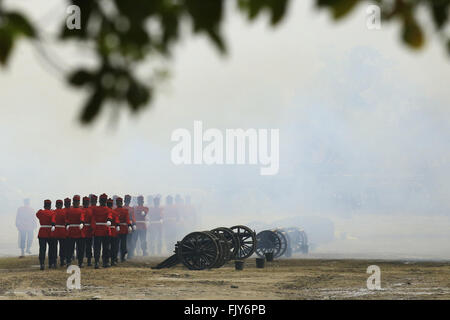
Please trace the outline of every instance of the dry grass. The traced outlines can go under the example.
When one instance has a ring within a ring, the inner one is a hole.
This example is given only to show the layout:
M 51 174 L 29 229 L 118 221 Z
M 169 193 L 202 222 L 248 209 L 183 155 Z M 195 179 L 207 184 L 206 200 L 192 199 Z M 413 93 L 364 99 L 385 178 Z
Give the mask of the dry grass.
M 244 271 L 235 271 L 232 263 L 219 269 L 200 271 L 191 271 L 179 266 L 170 269 L 156 270 L 151 269 L 160 259 L 141 259 L 124 263 L 117 267 L 97 270 L 85 267 L 81 272 L 82 289 L 70 291 L 66 289 L 67 274 L 65 269 L 39 271 L 36 257 L 19 258 L 0 258 L 0 299 L 450 299 L 450 262 L 415 262 L 360 260 L 336 260 L 302 259 L 280 260 L 267 264 L 265 269 L 256 269 L 254 259 L 247 259 Z M 366 272 L 367 266 L 377 264 L 381 269 L 382 290 L 372 292 L 366 288 L 366 281 L 369 276 Z

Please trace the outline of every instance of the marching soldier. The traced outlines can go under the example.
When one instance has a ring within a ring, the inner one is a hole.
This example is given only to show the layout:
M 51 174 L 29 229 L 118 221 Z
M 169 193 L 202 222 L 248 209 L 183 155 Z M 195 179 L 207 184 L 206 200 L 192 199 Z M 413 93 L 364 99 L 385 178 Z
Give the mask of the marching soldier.
M 118 197 L 116 201 L 117 208 L 115 210 L 118 214 L 120 229 L 118 234 L 120 245 L 120 254 L 121 262 L 126 261 L 125 256 L 127 252 L 127 235 L 133 231 L 132 226 L 130 219 L 129 210 L 126 208 L 122 207 L 122 198 Z
M 169 252 L 171 252 L 177 240 L 178 226 L 180 220 L 179 215 L 178 209 L 173 203 L 173 198 L 170 194 L 166 198 L 166 206 L 164 207 L 164 211 L 163 230 L 166 249 Z
M 55 230 L 52 232 L 52 236 L 55 240 L 55 244 L 54 248 L 55 252 L 55 258 L 58 251 L 58 244 L 59 246 L 59 251 L 60 265 L 61 267 L 65 266 L 66 262 L 67 249 L 66 244 L 67 233 L 66 226 L 66 212 L 63 208 L 63 200 L 56 200 L 56 208 L 52 218 L 52 222 L 55 226 Z
M 188 220 L 185 214 L 184 207 L 184 201 L 180 195 L 176 193 L 175 200 L 175 206 L 178 213 L 179 219 L 176 229 L 176 239 L 178 239 L 179 238 L 181 234 L 185 234 L 187 231 L 187 224 Z
M 19 246 L 21 250 L 21 256 L 25 256 L 25 247 L 27 253 L 31 255 L 31 251 L 30 251 L 33 240 L 33 233 L 37 226 L 37 222 L 35 218 L 35 211 L 30 206 L 30 199 L 26 198 L 28 199 L 24 199 L 24 205 L 17 210 L 16 221 L 16 226 L 19 232 Z
M 160 206 L 160 197 L 155 197 L 153 200 L 154 206 L 149 208 L 149 224 L 150 246 L 150 252 L 152 255 L 156 254 L 161 256 L 162 244 L 162 232 L 163 214 L 163 210 Z
M 106 268 L 110 266 L 108 262 L 109 258 L 109 243 L 110 227 L 112 223 L 112 211 L 106 206 L 108 197 L 105 193 L 100 196 L 100 206 L 92 207 L 92 217 L 91 224 L 93 228 L 94 242 L 94 251 L 95 269 L 99 268 L 100 253 L 102 253 L 102 259 L 103 267 Z
M 89 197 L 83 197 L 83 206 L 85 217 L 84 237 L 85 255 L 87 259 L 87 266 L 92 266 L 92 244 L 93 240 L 92 227 L 92 210 L 90 206 L 91 200 Z
M 141 248 L 143 252 L 143 256 L 147 256 L 147 244 L 146 239 L 147 235 L 147 224 L 146 217 L 148 213 L 148 207 L 144 206 L 144 196 L 138 196 L 137 201 L 137 206 L 134 207 L 134 213 L 136 221 L 136 237 L 134 238 L 135 242 L 133 244 L 133 248 L 136 248 L 136 243 L 139 239 Z
M 51 230 L 55 230 L 55 226 L 52 222 L 52 218 L 54 213 L 51 209 L 51 200 L 44 200 L 44 209 L 39 210 L 36 215 L 40 223 L 40 227 L 38 235 L 39 245 L 39 254 L 40 270 L 44 270 L 45 266 L 44 267 L 46 253 L 47 249 L 47 244 L 49 248 L 48 252 L 48 256 L 49 268 L 56 268 L 56 258 L 57 257 L 53 256 L 55 252 L 54 248 L 55 244 L 55 239 L 51 237 Z
M 129 212 L 129 217 L 132 224 L 132 226 L 133 232 L 127 234 L 127 248 L 128 258 L 132 258 L 134 255 L 134 246 L 133 248 L 134 239 L 136 236 L 136 221 L 134 213 L 134 210 L 132 206 L 130 206 L 131 199 L 131 195 L 125 195 L 124 200 L 125 205 L 124 206 Z
M 195 230 L 198 226 L 199 223 L 196 209 L 191 203 L 191 197 L 188 195 L 186 195 L 185 199 L 184 214 L 186 220 L 187 218 L 187 226 L 188 230 Z
M 80 196 L 76 194 L 73 198 L 73 206 L 67 209 L 66 214 L 66 229 L 68 230 L 67 237 L 67 245 L 68 249 L 67 260 L 67 265 L 70 265 L 73 256 L 76 242 L 78 266 L 81 268 L 83 263 L 84 249 L 84 234 L 83 230 L 85 222 L 85 210 L 82 208 L 80 208 Z
M 66 215 L 68 210 L 71 206 L 71 199 L 69 198 L 65 198 L 64 201 L 64 211 Z M 66 256 L 66 262 L 67 262 L 69 258 L 68 254 L 69 252 L 67 244 L 68 243 L 66 238 L 66 251 L 67 249 Z M 73 253 L 71 257 L 70 256 L 70 261 L 74 260 L 74 258 Z
M 153 201 L 154 197 L 152 195 L 148 195 L 146 201 L 147 199 L 147 206 L 149 209 L 150 210 L 153 205 Z M 150 228 L 150 226 L 148 224 L 147 240 L 146 239 L 147 244 L 147 248 L 149 247 L 151 239 Z M 147 218 L 148 220 L 148 215 Z
M 111 266 L 115 266 L 117 262 L 119 241 L 118 234 L 120 230 L 120 223 L 118 215 L 118 213 L 113 209 L 114 201 L 113 199 L 108 199 L 107 202 L 107 206 L 112 212 L 112 223 L 110 227 L 110 252 Z

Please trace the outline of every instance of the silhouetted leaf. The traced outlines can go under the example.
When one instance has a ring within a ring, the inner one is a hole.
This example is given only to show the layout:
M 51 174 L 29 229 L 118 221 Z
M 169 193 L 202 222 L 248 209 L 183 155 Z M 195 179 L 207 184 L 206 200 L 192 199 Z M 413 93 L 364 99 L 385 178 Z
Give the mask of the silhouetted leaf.
M 82 69 L 78 70 L 73 73 L 68 77 L 69 83 L 75 86 L 82 86 L 87 84 L 93 82 L 95 76 L 90 72 L 86 70 Z
M 446 21 L 448 20 L 448 16 L 450 4 L 450 0 L 434 0 L 429 2 L 432 12 L 434 20 L 434 22 L 437 28 L 440 29 L 444 26 Z
M 24 36 L 32 38 L 36 36 L 36 33 L 33 27 L 24 16 L 20 14 L 15 12 L 11 12 L 6 15 L 6 18 L 8 22 L 8 26 L 12 31 L 15 35 L 24 35 Z
M 132 81 L 129 87 L 127 94 L 127 99 L 131 107 L 133 112 L 137 111 L 141 108 L 147 103 L 149 102 L 150 98 L 150 88 L 148 88 L 140 84 L 135 81 Z
M 360 1 L 356 0 L 317 0 L 317 5 L 320 7 L 328 7 L 332 12 L 334 20 L 335 19 L 339 19 L 351 12 Z
M 87 124 L 93 121 L 101 111 L 102 105 L 104 101 L 105 95 L 103 91 L 102 87 L 98 86 L 96 89 L 91 95 L 90 97 L 84 106 L 83 109 L 80 119 L 80 120 L 83 124 Z
M 424 37 L 421 29 L 414 18 L 411 17 L 404 20 L 403 30 L 402 31 L 402 35 L 403 41 L 407 43 L 411 48 L 417 49 L 422 47 L 424 43 Z
M 7 30 L 4 28 L 0 28 L 0 63 L 5 66 L 7 62 L 14 45 L 13 38 L 12 34 Z
M 281 21 L 284 16 L 286 12 L 288 1 L 286 0 L 271 0 L 272 17 L 271 21 L 273 25 L 277 24 Z

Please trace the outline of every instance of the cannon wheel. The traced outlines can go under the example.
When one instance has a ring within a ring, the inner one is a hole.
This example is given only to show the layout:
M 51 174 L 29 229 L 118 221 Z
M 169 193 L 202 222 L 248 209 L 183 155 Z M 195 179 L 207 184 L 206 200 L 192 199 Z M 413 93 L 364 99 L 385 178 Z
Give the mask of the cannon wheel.
M 274 258 L 276 258 L 280 257 L 284 255 L 287 249 L 288 245 L 288 241 L 287 234 L 286 236 L 284 230 L 280 229 L 277 229 L 273 231 L 277 233 L 277 234 L 280 239 L 281 243 L 281 247 L 278 253 L 276 254 L 274 254 Z
M 275 231 L 269 230 L 265 230 L 260 232 L 256 235 L 257 243 L 256 250 L 256 254 L 260 257 L 265 257 L 265 253 L 269 252 L 273 252 L 274 257 L 278 256 L 281 249 L 281 241 L 279 235 Z
M 216 234 L 222 235 L 224 237 L 228 244 L 230 253 L 229 260 L 236 258 L 237 255 L 240 247 L 240 243 L 239 239 L 236 235 L 231 229 L 224 227 L 219 227 L 212 230 L 211 231 Z
M 219 268 L 221 267 L 231 259 L 231 253 L 228 241 L 225 238 L 222 234 L 218 234 L 211 231 L 207 231 L 215 237 L 219 248 L 219 256 L 217 262 L 211 267 L 214 268 Z
M 194 232 L 185 236 L 179 243 L 177 250 L 177 255 L 184 266 L 191 270 L 202 270 L 212 268 L 217 262 L 220 257 L 220 250 L 218 246 L 217 238 L 207 232 Z
M 251 256 L 255 251 L 257 241 L 255 232 L 254 232 L 249 228 L 245 226 L 241 225 L 237 225 L 229 228 L 234 232 L 238 238 L 240 243 L 238 253 L 237 251 L 236 259 L 245 259 Z
M 306 233 L 302 230 L 298 228 L 287 228 L 285 230 L 290 240 L 290 252 L 293 253 L 299 253 L 297 252 L 307 253 L 308 247 L 308 241 Z

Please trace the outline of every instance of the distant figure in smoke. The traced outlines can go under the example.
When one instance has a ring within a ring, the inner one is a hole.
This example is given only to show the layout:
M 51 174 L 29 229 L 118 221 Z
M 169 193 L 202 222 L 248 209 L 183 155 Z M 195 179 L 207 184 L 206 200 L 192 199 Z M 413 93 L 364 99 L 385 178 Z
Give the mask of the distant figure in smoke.
M 183 213 L 184 219 L 186 222 L 185 227 L 189 230 L 194 230 L 198 228 L 199 223 L 197 213 L 195 206 L 191 204 L 191 198 L 189 195 L 185 195 L 185 204 L 183 209 Z
M 150 211 L 153 206 L 153 201 L 154 197 L 152 195 L 148 195 L 146 200 L 147 200 L 146 204 Z M 148 249 L 150 245 L 151 237 L 150 226 L 148 226 L 149 230 L 148 228 L 146 243 L 147 241 L 147 247 Z M 149 214 L 147 217 L 147 221 L 149 221 Z
M 190 233 L 187 227 L 188 220 L 185 214 L 185 205 L 184 201 L 180 195 L 176 193 L 175 198 L 175 203 L 176 211 L 178 212 L 179 220 L 177 224 L 176 233 L 176 240 L 184 234 Z
M 149 208 L 149 220 L 150 252 L 151 255 L 161 255 L 162 247 L 162 232 L 163 214 L 163 210 L 160 206 L 160 197 L 155 197 L 153 200 L 154 206 Z
M 173 198 L 170 194 L 166 198 L 166 205 L 164 209 L 163 232 L 166 249 L 169 253 L 172 252 L 175 244 L 178 239 L 177 238 L 179 223 L 180 219 L 178 209 L 173 203 Z
M 136 220 L 134 214 L 134 210 L 132 206 L 130 206 L 131 200 L 131 196 L 129 195 L 125 195 L 124 200 L 124 208 L 128 209 L 129 214 L 129 218 L 132 224 L 132 226 L 133 232 L 128 233 L 127 236 L 127 243 L 126 241 L 127 247 L 127 254 L 128 258 L 132 258 L 134 256 L 133 239 L 136 235 Z
M 148 207 L 144 206 L 144 197 L 140 195 L 137 199 L 137 206 L 134 207 L 134 214 L 136 221 L 136 237 L 133 237 L 133 247 L 132 245 L 133 252 L 136 247 L 137 240 L 139 240 L 142 251 L 144 256 L 148 256 L 147 249 L 147 223 L 146 219 L 148 212 Z
M 44 209 L 39 210 L 36 214 L 36 216 L 39 220 L 40 224 L 40 227 L 38 235 L 39 243 L 39 254 L 40 270 L 44 270 L 45 258 L 48 244 L 48 258 L 49 268 L 56 268 L 56 251 L 54 247 L 56 244 L 56 239 L 52 238 L 51 234 L 55 229 L 55 225 L 52 221 L 53 215 L 54 213 L 51 209 L 51 200 L 44 200 Z
M 18 238 L 19 246 L 21 250 L 21 256 L 24 256 L 25 252 L 25 248 L 28 254 L 31 254 L 31 249 L 33 238 L 34 231 L 37 227 L 37 223 L 34 215 L 35 211 L 30 207 L 30 199 L 26 198 L 28 199 L 24 199 L 24 206 L 18 208 L 16 216 L 16 226 L 18 230 L 19 234 L 19 240 Z

